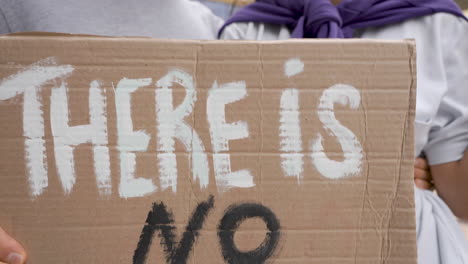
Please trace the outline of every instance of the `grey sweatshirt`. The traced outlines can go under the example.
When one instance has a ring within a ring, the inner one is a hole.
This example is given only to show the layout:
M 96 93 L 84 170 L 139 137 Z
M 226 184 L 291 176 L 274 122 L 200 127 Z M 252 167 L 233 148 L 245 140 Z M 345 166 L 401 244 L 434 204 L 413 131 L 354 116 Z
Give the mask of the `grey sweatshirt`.
M 112 36 L 142 36 L 162 38 L 203 39 L 217 39 L 217 30 L 223 22 L 201 3 L 188 0 L 53 0 L 0 0 L 0 34 L 29 31 L 42 31 L 81 34 L 90 34 Z

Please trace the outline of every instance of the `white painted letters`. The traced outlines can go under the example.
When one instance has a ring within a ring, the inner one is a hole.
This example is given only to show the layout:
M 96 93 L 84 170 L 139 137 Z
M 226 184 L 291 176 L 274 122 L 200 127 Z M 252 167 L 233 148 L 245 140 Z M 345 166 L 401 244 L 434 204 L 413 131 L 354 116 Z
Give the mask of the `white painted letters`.
M 158 138 L 157 143 L 158 158 L 159 164 L 160 183 L 163 190 L 170 187 L 176 193 L 177 181 L 177 164 L 175 150 L 175 138 L 181 141 L 188 152 L 191 152 L 191 158 L 190 163 L 192 168 L 193 180 L 199 180 L 200 187 L 205 188 L 209 183 L 209 170 L 207 156 L 202 142 L 196 131 L 187 124 L 184 120 L 192 111 L 197 98 L 192 76 L 180 70 L 172 70 L 157 82 L 156 97 L 156 111 Z M 183 101 L 178 107 L 174 109 L 173 100 L 173 91 L 172 86 L 174 82 L 184 87 L 186 95 Z
M 200 117 L 193 113 L 197 102 L 197 90 L 192 76 L 181 70 L 173 69 L 155 83 L 154 97 L 156 120 L 156 146 L 159 182 L 161 190 L 177 191 L 178 173 L 176 139 L 182 143 L 188 155 L 193 181 L 198 183 L 202 189 L 208 187 L 210 180 L 208 157 L 203 143 L 196 131 L 195 119 Z M 56 169 L 65 194 L 71 193 L 77 179 L 75 169 L 74 149 L 80 144 L 92 144 L 94 167 L 94 173 L 100 196 L 110 195 L 112 191 L 110 157 L 107 126 L 107 105 L 105 91 L 98 80 L 91 81 L 89 89 L 89 124 L 70 126 L 70 110 L 67 92 L 67 82 L 58 79 L 50 95 L 50 122 L 52 134 Z M 0 81 L 0 100 L 7 100 L 23 93 L 23 135 L 25 139 L 25 151 L 26 169 L 32 197 L 40 196 L 48 185 L 48 174 L 45 138 L 44 112 L 41 95 L 41 88 L 50 81 L 67 76 L 74 70 L 70 65 L 57 66 L 53 59 L 49 58 L 27 67 L 22 71 Z M 248 167 L 232 171 L 230 141 L 249 138 L 249 129 L 246 121 L 226 122 L 226 106 L 248 97 L 245 81 L 220 84 L 215 80 L 207 95 L 206 112 L 211 142 L 215 183 L 220 194 L 232 188 L 247 188 L 255 186 L 254 178 Z M 355 134 L 336 119 L 334 105 L 338 103 L 356 110 L 361 102 L 360 92 L 350 85 L 336 84 L 323 92 L 318 105 L 318 117 L 328 135 L 336 138 L 343 152 L 344 161 L 331 160 L 323 146 L 324 137 L 320 132 L 315 136 L 310 146 L 312 163 L 322 176 L 329 179 L 340 179 L 360 174 L 362 166 L 363 149 Z M 115 88 L 115 97 L 117 144 L 120 160 L 120 181 L 118 189 L 121 198 L 142 197 L 154 193 L 158 188 L 152 179 L 141 178 L 136 175 L 136 153 L 148 151 L 151 135 L 145 131 L 135 131 L 132 116 L 132 94 L 141 87 L 150 86 L 153 82 L 153 78 L 132 79 L 122 78 Z M 300 91 L 294 87 L 282 90 L 279 106 L 279 153 L 282 172 L 287 177 L 295 177 L 299 185 L 304 176 L 304 154 L 299 103 Z M 304 63 L 297 57 L 284 62 L 284 76 L 290 78 L 304 72 Z M 174 106 L 174 100 L 183 97 L 183 101 L 178 106 Z
M 355 88 L 349 85 L 337 84 L 324 91 L 321 97 L 318 109 L 318 116 L 327 131 L 329 135 L 336 137 L 341 146 L 344 156 L 344 160 L 340 162 L 329 159 L 325 153 L 322 142 L 323 138 L 319 132 L 311 147 L 312 152 L 311 155 L 312 161 L 318 171 L 325 177 L 331 179 L 338 179 L 359 174 L 361 170 L 363 154 L 361 145 L 352 131 L 342 125 L 336 118 L 334 112 L 334 104 L 338 103 L 344 106 L 347 105 L 352 109 L 358 108 L 361 100 L 359 91 Z
M 62 83 L 61 87 L 52 89 L 51 100 L 51 127 L 54 140 L 54 148 L 57 172 L 61 180 L 62 186 L 66 194 L 70 193 L 76 181 L 73 150 L 78 145 L 91 142 L 93 145 L 94 169 L 100 194 L 108 196 L 111 192 L 110 166 L 107 133 L 106 100 L 102 90 L 98 81 L 94 81 L 90 83 L 89 94 L 89 108 L 90 124 L 69 127 L 69 110 L 66 83 Z
M 303 158 L 304 154 L 301 153 L 302 149 L 301 129 L 299 107 L 299 91 L 296 89 L 286 89 L 282 94 L 280 105 L 280 125 L 279 129 L 280 143 L 280 151 L 285 152 L 280 154 L 281 156 L 282 167 L 283 171 L 287 177 L 296 177 L 299 183 L 303 176 Z M 296 58 L 288 60 L 284 65 L 284 69 L 286 77 L 292 77 L 303 72 L 304 68 L 304 65 L 302 61 Z
M 44 122 L 42 105 L 40 95 L 40 89 L 46 83 L 57 78 L 62 78 L 69 74 L 73 71 L 73 67 L 69 65 L 63 65 L 57 66 L 53 58 L 49 58 L 29 66 L 20 72 L 1 81 L 0 86 L 0 100 L 6 100 L 14 97 L 20 94 L 24 94 L 23 105 L 23 135 L 25 138 L 25 156 L 28 179 L 32 196 L 39 196 L 48 185 L 48 172 L 46 163 L 47 161 L 44 136 Z
M 156 187 L 151 179 L 135 178 L 136 156 L 134 152 L 142 152 L 146 151 L 149 143 L 150 137 L 145 131 L 134 131 L 131 110 L 131 94 L 139 88 L 143 86 L 148 86 L 152 82 L 152 78 L 140 79 L 131 79 L 123 78 L 117 85 L 115 93 L 115 99 L 117 119 L 118 141 L 118 146 L 120 153 L 120 172 L 121 176 L 119 188 L 119 193 L 121 197 L 127 198 L 144 196 L 156 191 Z
M 294 59 L 290 59 L 284 63 L 284 71 L 285 75 L 289 78 L 301 73 L 304 71 L 304 64 L 301 60 L 297 58 L 292 58 Z
M 296 177 L 299 183 L 303 176 L 303 154 L 301 153 L 302 149 L 302 145 L 299 108 L 299 93 L 297 89 L 286 89 L 282 95 L 280 105 L 280 125 L 279 129 L 280 143 L 280 151 L 284 152 L 286 153 L 281 153 L 282 167 L 283 171 L 287 177 Z
M 207 112 L 210 130 L 212 145 L 214 153 L 213 158 L 216 182 L 219 191 L 224 191 L 232 187 L 241 187 L 246 188 L 255 186 L 251 172 L 246 169 L 232 172 L 231 169 L 230 153 L 224 153 L 229 151 L 229 141 L 232 140 L 247 138 L 249 136 L 248 127 L 245 122 L 226 123 L 225 114 L 225 105 L 243 99 L 247 94 L 245 82 L 236 82 L 224 84 L 219 87 L 216 80 L 209 92 L 207 103 Z

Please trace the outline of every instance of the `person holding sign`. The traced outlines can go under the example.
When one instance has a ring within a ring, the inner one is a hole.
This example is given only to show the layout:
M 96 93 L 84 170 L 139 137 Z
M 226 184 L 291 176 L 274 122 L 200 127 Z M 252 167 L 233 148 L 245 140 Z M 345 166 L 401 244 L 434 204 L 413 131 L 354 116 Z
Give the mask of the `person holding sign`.
M 432 173 L 437 191 L 458 215 L 464 218 L 468 217 L 463 188 L 467 180 L 468 154 L 462 155 L 468 145 L 467 106 L 462 103 L 468 101 L 467 91 L 459 90 L 468 81 L 462 71 L 467 68 L 461 58 L 467 55 L 468 30 L 459 10 L 450 0 L 413 1 L 379 0 L 345 1 L 336 8 L 327 0 L 261 1 L 239 13 L 227 22 L 231 24 L 222 29 L 221 39 L 283 39 L 291 37 L 348 37 L 379 38 L 416 38 L 429 46 L 418 45 L 419 86 L 422 91 L 418 97 L 416 153 L 425 153 L 431 165 L 430 171 L 425 159 L 416 158 L 415 183 L 418 187 L 429 189 L 433 186 Z M 200 4 L 185 0 L 158 1 L 153 0 L 125 3 L 108 0 L 96 1 L 5 0 L 0 3 L 0 34 L 22 31 L 47 31 L 82 34 L 94 34 L 112 36 L 143 36 L 167 38 L 214 39 L 222 21 Z M 433 193 L 418 191 L 417 196 L 420 251 L 420 263 L 431 264 L 433 260 L 443 259 L 443 263 L 459 263 L 468 257 L 455 248 L 453 252 L 442 252 L 433 246 L 442 238 L 436 236 L 430 222 L 433 213 L 442 213 L 441 217 L 454 225 L 448 208 Z M 0 261 L 13 264 L 26 262 L 26 252 L 15 240 L 0 229 Z M 450 235 L 456 233 L 453 226 L 447 225 L 442 231 Z M 344 18 L 350 19 L 354 27 L 342 26 Z M 461 54 L 459 59 L 449 57 L 455 49 Z M 309 8 L 310 14 L 305 12 L 305 6 Z M 461 247 L 449 243 L 449 247 Z M 373 14 L 377 17 L 362 17 Z M 448 32 L 439 29 L 442 25 Z M 312 19 L 315 15 L 321 19 Z
M 461 219 L 468 220 L 468 196 L 466 190 L 468 183 L 468 54 L 468 21 L 458 6 L 451 0 L 364 0 L 360 1 L 338 0 L 289 1 L 285 0 L 257 0 L 256 2 L 240 10 L 226 22 L 219 32 L 220 39 L 277 40 L 291 38 L 363 38 L 386 39 L 416 39 L 417 51 L 418 86 L 415 131 L 415 152 L 416 156 L 414 180 L 416 187 L 416 204 L 419 264 L 446 264 L 468 263 L 468 253 L 465 240 L 456 220 L 451 211 Z M 431 191 L 434 187 L 439 196 Z

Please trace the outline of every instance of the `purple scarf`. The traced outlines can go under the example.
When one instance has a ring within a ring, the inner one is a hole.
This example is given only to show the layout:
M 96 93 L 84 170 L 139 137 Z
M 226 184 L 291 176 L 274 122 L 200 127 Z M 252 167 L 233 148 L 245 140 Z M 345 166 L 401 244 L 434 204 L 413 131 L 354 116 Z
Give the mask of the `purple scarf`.
M 329 0 L 257 0 L 257 1 L 241 9 L 230 18 L 226 22 L 220 30 L 218 35 L 219 37 L 227 25 L 238 22 L 257 22 L 281 25 L 287 26 L 291 32 L 291 38 L 351 38 L 355 29 L 380 26 L 401 22 L 411 18 L 415 18 L 439 12 L 443 12 L 466 18 L 456 3 L 451 0 L 345 0 L 335 7 Z

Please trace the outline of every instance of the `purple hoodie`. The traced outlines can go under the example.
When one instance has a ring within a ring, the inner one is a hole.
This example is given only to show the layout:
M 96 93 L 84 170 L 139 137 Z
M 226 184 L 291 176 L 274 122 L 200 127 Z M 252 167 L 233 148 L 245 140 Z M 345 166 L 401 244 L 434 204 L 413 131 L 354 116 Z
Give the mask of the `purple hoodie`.
M 451 0 L 345 0 L 335 7 L 329 0 L 257 0 L 257 1 L 241 9 L 228 19 L 219 32 L 218 37 L 227 25 L 238 22 L 257 22 L 282 25 L 287 26 L 291 32 L 291 38 L 352 38 L 354 29 L 387 25 L 404 21 L 408 19 L 415 18 L 440 12 L 448 13 L 465 18 L 461 10 L 456 3 Z

